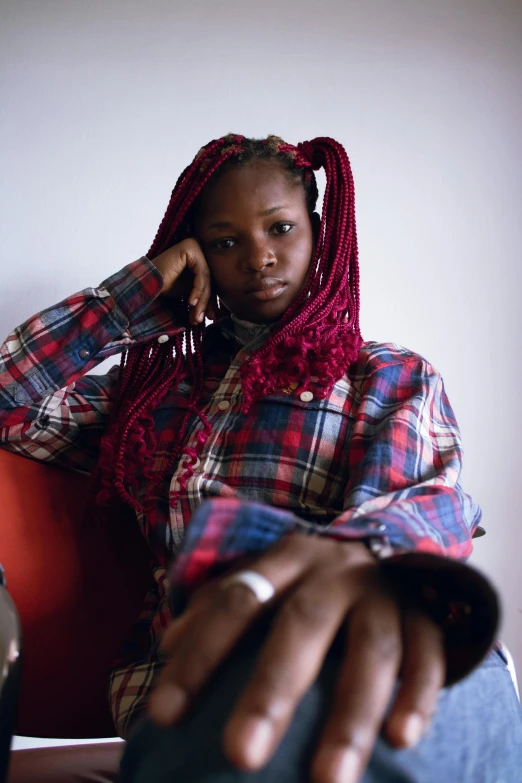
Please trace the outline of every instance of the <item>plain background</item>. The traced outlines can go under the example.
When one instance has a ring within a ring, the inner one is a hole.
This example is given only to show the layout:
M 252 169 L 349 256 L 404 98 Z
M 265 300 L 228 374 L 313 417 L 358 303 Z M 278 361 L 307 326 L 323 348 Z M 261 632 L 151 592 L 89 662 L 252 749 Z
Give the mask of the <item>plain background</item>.
M 442 373 L 462 430 L 466 453 L 463 483 L 482 505 L 487 536 L 477 542 L 473 561 L 491 576 L 504 597 L 503 635 L 522 674 L 522 528 L 519 508 L 522 465 L 520 444 L 522 179 L 522 1 L 518 0 L 270 0 L 264 2 L 192 0 L 0 0 L 0 210 L 1 242 L 0 332 L 5 335 L 29 315 L 86 286 L 92 286 L 149 249 L 176 178 L 204 142 L 230 131 L 256 136 L 274 133 L 293 143 L 319 135 L 332 135 L 344 144 L 352 161 L 356 186 L 362 284 L 362 326 L 364 338 L 401 343 L 427 357 Z

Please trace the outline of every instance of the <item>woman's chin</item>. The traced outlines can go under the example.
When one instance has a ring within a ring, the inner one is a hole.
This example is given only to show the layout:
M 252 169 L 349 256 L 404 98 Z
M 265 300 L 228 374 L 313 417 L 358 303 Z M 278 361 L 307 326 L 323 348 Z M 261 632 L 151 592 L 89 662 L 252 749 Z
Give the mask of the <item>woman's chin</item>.
M 283 313 L 272 314 L 256 312 L 252 309 L 247 310 L 242 308 L 231 311 L 235 317 L 241 320 L 260 325 L 273 323 L 277 321 L 282 317 Z
M 268 324 L 278 321 L 284 314 L 290 304 L 275 300 L 257 300 L 253 299 L 246 303 L 236 303 L 229 305 L 225 302 L 223 302 L 227 308 L 238 319 L 258 324 Z

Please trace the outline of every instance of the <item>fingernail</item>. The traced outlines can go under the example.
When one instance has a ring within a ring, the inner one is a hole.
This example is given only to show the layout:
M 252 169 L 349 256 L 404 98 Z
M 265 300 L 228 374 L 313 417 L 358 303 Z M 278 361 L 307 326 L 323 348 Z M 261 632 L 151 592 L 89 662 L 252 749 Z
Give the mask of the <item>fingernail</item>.
M 417 713 L 412 713 L 405 717 L 399 730 L 404 743 L 408 747 L 417 743 L 420 739 L 423 733 L 424 727 L 424 721 L 421 715 Z
M 267 719 L 249 718 L 244 721 L 240 730 L 239 742 L 243 751 L 242 755 L 249 768 L 256 769 L 262 766 L 266 762 L 271 748 L 273 736 L 273 727 L 271 722 Z
M 204 315 L 203 313 L 199 313 L 196 320 L 199 322 L 203 321 Z
M 198 304 L 199 300 L 198 298 L 195 298 L 190 300 L 189 304 L 194 307 Z
M 182 714 L 186 707 L 188 701 L 186 692 L 174 685 L 166 685 L 154 691 L 149 700 L 149 713 L 154 722 L 165 724 L 169 724 L 173 722 Z
M 360 754 L 354 748 L 347 748 L 349 749 L 334 751 L 328 754 L 327 760 L 328 768 L 331 773 L 331 778 L 332 783 L 357 783 L 359 777 L 361 762 Z

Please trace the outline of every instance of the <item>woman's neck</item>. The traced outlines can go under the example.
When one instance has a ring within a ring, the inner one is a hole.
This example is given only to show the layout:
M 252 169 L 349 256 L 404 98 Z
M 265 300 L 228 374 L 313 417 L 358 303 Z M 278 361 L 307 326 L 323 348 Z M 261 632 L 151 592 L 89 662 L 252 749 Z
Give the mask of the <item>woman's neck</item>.
M 273 323 L 267 323 L 259 324 L 240 319 L 232 313 L 231 318 L 233 324 L 234 330 L 237 340 L 244 346 L 262 334 L 268 334 L 274 325 Z

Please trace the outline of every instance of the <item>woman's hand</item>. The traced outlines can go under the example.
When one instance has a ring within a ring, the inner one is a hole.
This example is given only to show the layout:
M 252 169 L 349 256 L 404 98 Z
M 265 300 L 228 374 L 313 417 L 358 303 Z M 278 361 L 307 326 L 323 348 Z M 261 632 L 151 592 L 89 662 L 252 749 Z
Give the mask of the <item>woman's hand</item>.
M 193 326 L 202 322 L 205 316 L 213 318 L 214 314 L 209 301 L 211 293 L 211 279 L 210 272 L 200 245 L 194 238 L 188 238 L 163 252 L 152 261 L 163 277 L 164 283 L 161 295 L 177 298 L 189 295 L 189 305 L 193 308 L 188 319 Z
M 379 583 L 379 566 L 363 544 L 291 534 L 247 566 L 263 575 L 274 585 L 279 609 L 258 660 L 255 673 L 237 703 L 225 729 L 224 746 L 228 758 L 239 768 L 254 770 L 264 766 L 273 755 L 288 726 L 300 700 L 316 678 L 339 627 L 346 621 L 347 642 L 333 706 L 316 752 L 311 775 L 315 783 L 355 783 L 363 773 L 381 727 L 400 672 L 401 684 L 384 728 L 389 743 L 402 748 L 416 743 L 428 726 L 445 674 L 442 634 L 432 622 L 422 615 L 404 612 Z M 238 583 L 221 590 L 214 582 L 198 590 L 184 614 L 167 628 L 161 645 L 169 657 L 148 705 L 152 719 L 164 726 L 173 723 L 187 710 L 214 670 L 263 610 L 252 591 Z

